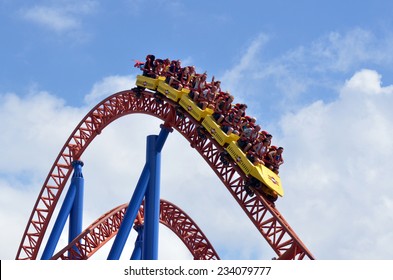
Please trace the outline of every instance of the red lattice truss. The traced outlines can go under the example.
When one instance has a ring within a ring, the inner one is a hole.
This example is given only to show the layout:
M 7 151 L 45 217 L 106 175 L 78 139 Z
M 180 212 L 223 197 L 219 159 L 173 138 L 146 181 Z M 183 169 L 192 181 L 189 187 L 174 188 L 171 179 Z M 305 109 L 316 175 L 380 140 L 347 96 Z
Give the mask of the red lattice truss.
M 122 221 L 128 205 L 124 204 L 113 209 L 98 219 L 64 248 L 52 257 L 52 259 L 75 260 L 84 260 L 89 258 L 111 239 L 116 235 Z M 200 229 L 188 215 L 175 205 L 165 200 L 160 200 L 160 222 L 173 231 L 183 242 L 193 256 L 194 260 L 218 260 L 219 257 L 211 244 Z M 135 225 L 143 225 L 144 215 L 143 203 L 139 210 Z
M 117 93 L 105 99 L 90 111 L 74 130 L 57 157 L 44 183 L 30 217 L 15 259 L 36 259 L 47 228 L 57 203 L 68 179 L 72 172 L 71 162 L 75 159 L 79 159 L 84 151 L 97 135 L 108 125 L 115 120 L 128 114 L 139 113 L 151 115 L 164 121 L 165 126 L 174 128 L 188 140 L 192 147 L 196 149 L 214 171 L 277 255 L 277 259 L 315 259 L 277 209 L 260 194 L 250 197 L 246 192 L 244 188 L 246 176 L 236 164 L 232 163 L 225 165 L 220 161 L 220 154 L 224 149 L 208 134 L 203 137 L 198 130 L 200 124 L 174 102 L 164 97 L 159 103 L 151 91 L 138 91 L 134 89 Z

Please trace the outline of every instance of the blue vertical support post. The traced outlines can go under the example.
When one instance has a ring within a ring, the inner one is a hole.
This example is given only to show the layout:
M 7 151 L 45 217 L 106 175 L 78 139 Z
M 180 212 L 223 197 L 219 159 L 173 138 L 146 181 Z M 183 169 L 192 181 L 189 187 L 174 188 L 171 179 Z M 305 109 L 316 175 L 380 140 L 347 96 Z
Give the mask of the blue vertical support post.
M 47 260 L 52 257 L 68 217 L 70 214 L 73 208 L 76 209 L 70 218 L 70 226 L 69 235 L 73 234 L 75 238 L 81 231 L 82 221 L 82 208 L 83 204 L 81 202 L 75 203 L 76 199 L 74 198 L 78 197 L 78 200 L 83 200 L 83 183 L 82 168 L 83 164 L 80 160 L 72 163 L 74 168 L 74 172 L 69 189 L 66 195 L 56 220 L 46 245 L 41 258 L 43 260 Z M 73 229 L 71 234 L 71 223 Z
M 146 162 L 134 192 L 132 196 L 123 219 L 111 249 L 107 258 L 109 260 L 117 260 L 119 259 L 124 247 L 131 230 L 139 209 L 145 195 L 150 176 L 149 159 L 149 149 L 147 148 L 146 158 Z M 155 149 L 161 152 L 163 146 L 169 134 L 172 130 L 169 128 L 162 126 L 160 133 L 158 137 Z
M 41 258 L 43 260 L 48 260 L 52 257 L 58 242 L 71 209 L 74 199 L 76 192 L 75 185 L 71 184 L 64 200 L 61 208 L 54 225 L 42 255 Z
M 82 232 L 83 210 L 84 186 L 84 180 L 82 172 L 83 162 L 79 160 L 74 160 L 72 164 L 74 168 L 74 172 L 72 177 L 72 181 L 75 186 L 76 190 L 74 201 L 70 212 L 69 227 L 69 244 Z
M 160 205 L 160 178 L 161 156 L 161 152 L 169 133 L 172 132 L 172 128 L 162 125 L 160 134 L 158 137 L 154 136 L 149 136 L 147 142 L 151 147 L 149 157 L 149 162 L 150 174 L 149 183 L 146 191 L 144 211 L 145 211 L 144 222 L 144 238 L 142 255 L 142 259 L 147 260 L 158 260 L 159 221 Z
M 135 246 L 132 254 L 130 259 L 133 260 L 141 260 L 142 258 L 143 240 L 144 230 L 144 226 L 142 225 L 140 225 L 134 228 L 139 233 L 135 242 Z
M 150 175 L 149 170 L 147 162 L 144 167 L 128 206 L 123 218 L 123 220 L 120 226 L 117 234 L 108 256 L 107 260 L 118 260 L 120 257 L 128 237 L 132 227 L 146 191 L 148 181 Z
M 160 201 L 160 153 L 157 152 L 156 146 L 157 136 L 153 135 L 147 137 L 147 141 L 149 149 L 149 154 L 148 156 L 150 172 L 150 177 L 145 197 L 144 216 L 144 234 L 143 253 L 142 255 L 144 260 L 154 260 L 158 259 L 158 241 Z

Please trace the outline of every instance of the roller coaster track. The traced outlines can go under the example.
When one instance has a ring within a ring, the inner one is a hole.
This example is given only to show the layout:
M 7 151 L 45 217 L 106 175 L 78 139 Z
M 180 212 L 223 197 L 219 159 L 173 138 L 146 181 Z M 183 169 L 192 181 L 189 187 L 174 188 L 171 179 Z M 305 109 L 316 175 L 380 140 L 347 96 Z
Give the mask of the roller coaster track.
M 166 97 L 162 97 L 159 102 L 153 92 L 146 90 L 142 91 L 135 88 L 113 94 L 98 104 L 85 116 L 72 133 L 61 150 L 52 167 L 43 185 L 33 209 L 21 241 L 16 258 L 21 260 L 30 259 L 36 259 L 50 220 L 53 214 L 62 192 L 72 172 L 72 161 L 80 158 L 84 151 L 96 136 L 100 134 L 105 127 L 117 119 L 126 115 L 138 113 L 154 116 L 164 121 L 164 126 L 175 129 L 189 141 L 191 146 L 202 156 L 235 199 L 261 234 L 277 255 L 276 259 L 314 259 L 314 257 L 302 242 L 275 206 L 262 195 L 258 193 L 251 198 L 247 193 L 244 187 L 247 178 L 240 168 L 232 162 L 228 165 L 224 165 L 219 158 L 223 149 L 210 135 L 201 133 L 200 124 L 176 103 Z
M 88 259 L 103 246 L 113 237 L 117 234 L 127 208 L 128 204 L 123 204 L 113 209 L 99 218 L 93 223 L 70 243 L 51 258 L 54 259 L 59 259 L 68 260 L 66 259 L 79 260 Z M 166 226 L 174 232 L 182 241 L 196 260 L 217 260 L 219 257 L 214 249 L 203 233 L 190 217 L 179 208 L 173 204 L 167 201 L 161 199 L 160 204 L 160 223 Z M 143 224 L 144 216 L 143 203 L 141 204 L 135 224 L 137 226 Z

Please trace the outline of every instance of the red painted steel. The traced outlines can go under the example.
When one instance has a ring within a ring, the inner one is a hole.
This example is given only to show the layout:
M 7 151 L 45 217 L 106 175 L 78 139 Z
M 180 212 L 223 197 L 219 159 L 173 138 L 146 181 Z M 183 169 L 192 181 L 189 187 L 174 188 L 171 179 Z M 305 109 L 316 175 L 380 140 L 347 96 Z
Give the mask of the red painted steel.
M 124 204 L 111 210 L 99 218 L 69 244 L 52 257 L 53 260 L 59 259 L 66 260 L 84 260 L 89 258 L 103 246 L 113 237 L 116 235 L 122 221 L 128 205 Z M 211 244 L 200 229 L 190 217 L 177 206 L 165 200 L 160 200 L 160 222 L 174 232 L 183 242 L 193 256 L 195 260 L 218 260 L 219 257 Z M 134 224 L 139 225 L 143 223 L 144 215 L 143 203 Z
M 72 171 L 71 161 L 79 158 L 87 147 L 102 130 L 113 121 L 128 114 L 141 113 L 153 116 L 165 121 L 165 126 L 172 127 L 182 134 L 201 155 L 215 172 L 277 255 L 276 259 L 314 259 L 313 256 L 273 204 L 260 194 L 250 197 L 246 192 L 244 188 L 246 176 L 238 166 L 232 162 L 228 165 L 223 165 L 219 158 L 223 148 L 208 134 L 202 136 L 199 123 L 173 101 L 163 97 L 161 102 L 157 102 L 152 92 L 133 89 L 117 93 L 105 99 L 90 111 L 75 129 L 61 150 L 46 179 L 32 212 L 17 253 L 16 259 L 36 259 L 39 250 L 50 220 L 63 189 Z
M 211 244 L 201 230 L 197 225 L 188 215 L 175 205 L 164 200 L 161 200 L 160 205 L 160 222 L 165 225 L 170 229 L 180 238 L 191 253 L 195 260 L 218 260 L 219 256 L 218 255 Z M 144 216 L 144 210 L 143 203 L 140 212 L 140 216 L 138 216 L 137 223 L 142 224 Z

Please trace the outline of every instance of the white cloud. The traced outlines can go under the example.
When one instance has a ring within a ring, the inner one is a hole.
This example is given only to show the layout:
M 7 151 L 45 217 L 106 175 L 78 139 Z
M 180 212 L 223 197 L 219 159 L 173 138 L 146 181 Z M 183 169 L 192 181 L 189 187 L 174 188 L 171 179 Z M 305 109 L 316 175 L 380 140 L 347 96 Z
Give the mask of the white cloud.
M 21 182 L 13 178 L 5 177 L 7 178 L 0 178 L 0 218 L 2 222 L 2 228 L 4 229 L 0 235 L 2 240 L 0 241 L 1 247 L 0 260 L 15 259 L 21 238 L 25 229 L 27 220 L 31 213 L 32 208 L 35 202 L 36 189 L 29 185 Z M 3 177 L 2 173 L 0 177 Z
M 264 34 L 260 34 L 251 42 L 246 50 L 239 51 L 242 55 L 238 58 L 233 67 L 225 72 L 222 77 L 223 85 L 231 91 L 239 102 L 246 100 L 253 100 L 249 107 L 251 113 L 258 117 L 262 113 L 267 117 L 276 119 L 279 112 L 298 110 L 307 102 L 311 103 L 317 100 L 329 101 L 335 98 L 339 87 L 342 82 L 342 73 L 348 75 L 362 68 L 366 68 L 370 65 L 381 67 L 390 66 L 393 59 L 391 50 L 393 46 L 393 37 L 387 33 L 382 36 L 378 36 L 372 32 L 365 29 L 356 28 L 345 32 L 331 32 L 317 39 L 310 43 L 286 50 L 278 55 L 266 57 L 262 49 L 274 46 L 276 42 Z
M 62 148 L 46 143 L 49 141 L 53 143 L 58 141 L 64 139 L 71 130 L 79 121 L 82 115 L 83 110 L 66 106 L 63 100 L 56 97 L 44 91 L 33 91 L 22 98 L 13 93 L 0 95 L 0 117 L 3 120 L 0 125 L 2 133 L 0 140 L 0 151 L 3 160 L 0 163 L 1 170 L 5 172 L 24 172 L 27 170 L 32 170 L 36 171 L 42 168 L 41 162 L 53 158 L 57 149 Z
M 393 56 L 390 51 L 393 45 L 393 37 L 389 34 L 385 34 L 385 38 L 379 38 L 369 31 L 361 28 L 357 28 L 343 34 L 336 32 L 332 32 L 313 43 L 310 49 L 312 58 L 315 59 L 316 65 L 315 69 L 324 71 L 329 70 L 346 72 L 351 70 L 354 66 L 357 67 L 363 63 L 369 63 L 371 62 L 381 64 L 391 63 Z
M 66 31 L 72 29 L 78 28 L 80 24 L 79 20 L 63 11 L 47 7 L 33 7 L 25 12 L 24 17 L 26 19 L 44 26 L 58 32 Z
M 104 98 L 116 92 L 134 87 L 135 83 L 135 77 L 129 76 L 121 76 L 118 75 L 114 76 L 105 77 L 102 81 L 96 83 L 89 94 L 85 96 L 85 102 L 90 105 L 95 105 Z
M 56 32 L 61 33 L 80 29 L 81 25 L 81 16 L 86 15 L 91 13 L 95 10 L 96 6 L 96 1 L 60 1 L 53 5 L 38 5 L 28 8 L 21 10 L 20 13 L 23 18 L 34 23 L 36 23 Z
M 382 87 L 381 75 L 374 71 L 365 69 L 355 74 L 349 81 L 347 81 L 345 86 L 343 90 L 343 94 L 353 94 L 353 92 L 373 95 L 380 94 L 391 94 L 393 91 L 393 85 L 388 86 L 386 87 Z
M 267 35 L 263 34 L 259 34 L 250 44 L 242 55 L 239 59 L 238 63 L 231 69 L 226 71 L 223 75 L 221 79 L 226 87 L 234 91 L 240 91 L 239 82 L 243 80 L 245 76 L 257 70 L 259 65 L 257 57 L 258 57 L 263 46 L 267 43 L 269 39 Z
M 330 103 L 319 101 L 283 118 L 281 125 L 284 135 L 283 144 L 286 148 L 286 163 L 282 171 L 287 192 L 285 206 L 291 221 L 296 221 L 306 244 L 310 244 L 317 258 L 330 258 L 334 256 L 341 259 L 390 259 L 392 255 L 379 240 L 391 240 L 392 224 L 391 206 L 393 201 L 393 194 L 391 172 L 393 149 L 393 115 L 389 107 L 393 100 L 393 86 L 381 87 L 381 77 L 377 72 L 370 70 L 361 70 L 344 84 L 337 100 Z

